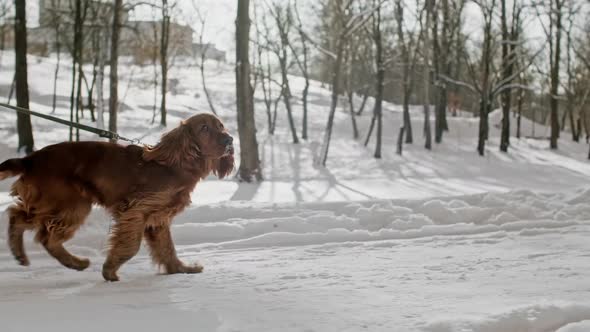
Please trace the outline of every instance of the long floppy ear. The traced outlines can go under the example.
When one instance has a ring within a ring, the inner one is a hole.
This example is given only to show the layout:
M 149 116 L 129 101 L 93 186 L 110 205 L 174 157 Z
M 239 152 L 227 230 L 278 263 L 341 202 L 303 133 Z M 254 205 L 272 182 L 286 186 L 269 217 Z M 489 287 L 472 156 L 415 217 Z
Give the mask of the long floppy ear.
M 222 179 L 227 176 L 233 171 L 234 167 L 234 157 L 233 155 L 229 155 L 216 160 L 213 168 L 213 172 L 217 175 L 219 179 Z
M 163 135 L 160 142 L 156 146 L 145 149 L 142 157 L 147 161 L 155 161 L 163 165 L 183 167 L 185 164 L 193 162 L 198 158 L 199 149 L 192 137 L 190 128 L 183 121 L 178 127 Z

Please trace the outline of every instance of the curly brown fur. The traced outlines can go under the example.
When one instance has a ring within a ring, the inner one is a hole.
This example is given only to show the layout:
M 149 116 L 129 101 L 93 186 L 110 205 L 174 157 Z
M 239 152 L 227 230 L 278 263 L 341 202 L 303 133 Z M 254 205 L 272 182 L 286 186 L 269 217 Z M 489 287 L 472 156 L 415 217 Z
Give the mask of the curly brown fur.
M 72 238 L 89 213 L 93 204 L 101 205 L 107 209 L 116 221 L 109 240 L 109 252 L 101 272 L 106 281 L 118 281 L 117 270 L 138 252 L 143 237 L 145 237 L 153 260 L 168 273 L 200 273 L 203 268 L 199 265 L 187 266 L 177 258 L 169 228 L 173 218 L 190 204 L 190 195 L 198 182 L 213 173 L 222 178 L 230 174 L 234 167 L 232 138 L 217 117 L 209 114 L 200 114 L 183 121 L 180 125 L 163 136 L 160 142 L 153 147 L 125 146 L 103 142 L 69 142 L 49 146 L 21 159 L 10 159 L 0 165 L 0 178 L 20 175 L 13 185 L 11 194 L 17 198 L 17 202 L 8 209 L 9 219 L 8 236 L 9 248 L 20 265 L 29 265 L 23 242 L 23 232 L 34 229 L 37 233 L 35 239 L 45 247 L 49 254 L 65 266 L 77 270 L 83 270 L 89 266 L 88 259 L 76 257 L 64 248 L 63 243 Z

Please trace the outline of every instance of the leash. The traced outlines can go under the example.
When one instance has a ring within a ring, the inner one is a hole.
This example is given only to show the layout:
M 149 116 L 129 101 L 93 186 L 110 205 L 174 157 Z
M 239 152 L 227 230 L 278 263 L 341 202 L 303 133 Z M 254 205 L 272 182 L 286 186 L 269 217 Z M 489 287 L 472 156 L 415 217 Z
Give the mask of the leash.
M 60 118 L 45 114 L 40 113 L 24 108 L 7 104 L 5 103 L 0 103 L 0 106 L 5 108 L 14 110 L 22 114 L 32 115 L 38 117 L 51 121 L 75 128 L 92 133 L 96 134 L 101 137 L 113 140 L 119 140 L 129 142 L 133 144 L 140 144 L 145 145 L 138 139 L 130 139 L 122 136 L 114 132 L 93 127 L 82 124 L 69 121 Z

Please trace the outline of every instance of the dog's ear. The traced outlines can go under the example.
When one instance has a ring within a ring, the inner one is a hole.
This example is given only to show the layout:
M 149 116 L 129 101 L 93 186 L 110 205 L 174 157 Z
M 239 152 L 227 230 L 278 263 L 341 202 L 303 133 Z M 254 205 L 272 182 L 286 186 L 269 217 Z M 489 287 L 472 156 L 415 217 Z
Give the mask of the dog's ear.
M 219 179 L 222 179 L 227 176 L 233 171 L 234 167 L 234 158 L 233 154 L 231 155 L 225 156 L 215 161 L 213 172 L 217 175 Z
M 198 158 L 199 151 L 198 147 L 192 138 L 192 133 L 190 127 L 183 122 L 176 128 L 163 135 L 160 142 L 156 146 L 145 149 L 142 157 L 147 161 L 154 161 L 169 166 L 183 166 Z

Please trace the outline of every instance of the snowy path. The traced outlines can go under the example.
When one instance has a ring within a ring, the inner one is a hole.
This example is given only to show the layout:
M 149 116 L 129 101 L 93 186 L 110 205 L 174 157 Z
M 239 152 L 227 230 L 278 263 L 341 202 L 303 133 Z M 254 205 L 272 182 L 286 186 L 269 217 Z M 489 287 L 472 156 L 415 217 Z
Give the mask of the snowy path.
M 547 140 L 511 138 L 510 154 L 498 153 L 500 111 L 490 113 L 490 137 L 484 159 L 475 154 L 478 120 L 466 112 L 448 119 L 450 129 L 442 143 L 426 153 L 419 133 L 413 145 L 405 145 L 403 157 L 393 151 L 402 117 L 401 106 L 384 102 L 383 160 L 373 159 L 373 142 L 367 147 L 352 139 L 348 109 L 337 109 L 327 169 L 313 164 L 325 126 L 331 93 L 313 81 L 309 103 L 309 140 L 292 145 L 284 109 L 279 105 L 277 133 L 268 137 L 264 112 L 255 112 L 265 181 L 259 184 L 243 185 L 229 179 L 205 181 L 193 192 L 195 205 L 174 220 L 173 235 L 182 260 L 203 262 L 206 271 L 200 275 L 158 276 L 144 250 L 121 269 L 119 283 L 105 283 L 100 276 L 110 219 L 100 210 L 94 211 L 85 226 L 68 245 L 73 253 L 91 258 L 92 264 L 86 272 L 73 272 L 62 267 L 28 237 L 26 244 L 32 264 L 27 268 L 17 266 L 6 247 L 6 214 L 0 218 L 0 332 L 57 331 L 61 332 L 98 331 L 309 331 L 550 332 L 590 332 L 590 190 L 588 186 L 589 167 L 586 144 L 560 139 L 560 151 L 549 150 Z M 169 75 L 180 80 L 179 95 L 169 95 L 169 127 L 162 128 L 150 122 L 152 92 L 143 85 L 151 81 L 152 69 L 121 61 L 120 70 L 124 98 L 118 118 L 120 134 L 155 144 L 161 133 L 198 111 L 208 111 L 196 67 L 174 66 Z M 208 65 L 208 86 L 227 129 L 236 134 L 234 68 L 230 65 Z M 55 58 L 30 57 L 31 108 L 49 114 Z M 15 157 L 17 141 L 14 112 L 0 112 L 0 157 Z M 36 148 L 68 139 L 68 128 L 34 118 Z M 69 72 L 66 66 L 58 79 L 58 116 L 69 118 Z M 0 95 L 7 96 L 12 76 L 12 65 L 1 64 L 0 69 Z M 547 136 L 550 128 L 522 119 L 523 135 Z M 422 106 L 411 107 L 412 124 L 417 134 L 423 125 Z M 0 181 L 0 212 L 11 200 L 7 193 L 12 180 Z M 367 111 L 356 119 L 363 137 L 372 113 Z M 296 98 L 303 85 L 301 78 L 291 77 Z M 301 105 L 295 101 L 293 114 L 297 124 L 301 124 Z M 263 111 L 262 98 L 258 95 L 256 108 Z M 5 59 L 13 58 L 13 52 L 2 52 Z M 97 139 L 85 133 L 82 139 Z M 84 124 L 94 125 L 85 117 Z
M 49 325 L 53 331 L 69 330 L 102 331 L 128 325 L 135 330 L 156 331 L 169 327 L 177 331 L 553 331 L 568 324 L 590 319 L 590 223 L 590 190 L 563 194 L 536 194 L 525 190 L 503 194 L 489 194 L 419 201 L 377 201 L 351 204 L 333 203 L 292 206 L 262 205 L 254 207 L 244 205 L 195 207 L 180 216 L 173 229 L 180 256 L 187 262 L 198 260 L 206 266 L 202 275 L 161 276 L 156 274 L 144 251 L 123 268 L 120 275 L 123 281 L 114 284 L 101 281 L 100 269 L 108 223 L 103 213 L 96 212 L 70 246 L 73 252 L 92 257 L 93 265 L 85 272 L 67 271 L 29 241 L 32 265 L 29 269 L 16 266 L 0 238 L 0 314 L 4 331 L 29 331 Z M 563 331 L 577 331 L 574 324 Z

